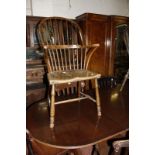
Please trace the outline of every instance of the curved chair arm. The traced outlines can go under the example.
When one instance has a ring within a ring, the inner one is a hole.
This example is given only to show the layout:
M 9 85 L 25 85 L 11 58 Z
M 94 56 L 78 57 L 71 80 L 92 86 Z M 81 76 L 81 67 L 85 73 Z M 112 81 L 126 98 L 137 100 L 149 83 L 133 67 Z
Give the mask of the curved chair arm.
M 28 129 L 26 129 L 26 136 L 29 146 L 30 155 L 35 155 L 36 152 L 38 155 L 44 155 L 44 153 L 40 147 L 38 145 L 33 137 Z
M 31 154 L 29 155 L 34 155 L 34 150 L 32 148 L 32 143 L 33 139 L 30 132 L 28 132 L 30 131 L 26 129 L 26 140 L 27 150 L 26 150 L 28 155 Z
M 90 50 L 87 51 L 87 56 L 86 63 L 86 67 L 85 68 L 87 69 L 89 63 L 92 56 L 96 50 L 100 45 L 101 44 L 92 44 Z
M 81 48 L 92 48 L 93 47 L 94 48 L 99 47 L 99 44 L 93 44 L 91 45 L 43 45 L 43 48 L 46 49 L 75 49 L 78 48 L 76 49 Z
M 115 152 L 119 152 L 119 150 L 123 147 L 129 147 L 129 140 L 116 140 L 118 141 L 114 141 L 113 144 L 113 145 Z

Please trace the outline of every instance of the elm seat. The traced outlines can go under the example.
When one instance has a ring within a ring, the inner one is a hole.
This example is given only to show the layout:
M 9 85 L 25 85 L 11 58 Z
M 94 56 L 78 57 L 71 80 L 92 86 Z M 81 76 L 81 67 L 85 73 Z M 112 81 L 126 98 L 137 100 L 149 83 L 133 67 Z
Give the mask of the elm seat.
M 48 73 L 48 80 L 50 84 L 55 84 L 68 83 L 80 81 L 86 80 L 90 80 L 96 78 L 100 78 L 101 76 L 100 74 L 87 70 L 75 70 L 71 71 L 69 70 L 67 71 L 56 71 Z
M 80 28 L 77 23 L 72 20 L 60 17 L 49 17 L 45 18 L 39 23 L 37 31 L 40 44 L 44 51 L 44 55 L 45 61 L 47 68 L 47 75 L 50 88 L 49 98 L 50 116 L 50 127 L 53 128 L 55 119 L 55 106 L 56 104 L 72 102 L 88 98 L 89 99 L 96 103 L 98 116 L 101 116 L 100 97 L 99 98 L 98 84 L 97 80 L 101 75 L 92 71 L 87 70 L 90 60 L 93 54 L 99 46 L 99 44 L 85 45 L 82 32 Z M 73 85 L 76 83 L 77 85 L 77 96 L 79 97 L 68 99 L 63 101 L 55 102 L 55 94 L 57 90 L 57 85 L 68 88 L 68 85 Z M 83 92 L 83 87 L 86 85 L 83 83 L 89 80 L 95 80 L 95 89 L 96 97 L 95 99 L 89 95 Z

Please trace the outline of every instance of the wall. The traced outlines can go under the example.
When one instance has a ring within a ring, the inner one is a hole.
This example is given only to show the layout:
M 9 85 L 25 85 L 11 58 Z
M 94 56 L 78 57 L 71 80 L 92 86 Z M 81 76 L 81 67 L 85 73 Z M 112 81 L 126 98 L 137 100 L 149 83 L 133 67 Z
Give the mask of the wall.
M 30 0 L 27 0 L 27 15 L 40 16 L 61 16 L 70 18 L 74 18 L 77 16 L 86 12 L 109 15 L 116 15 L 129 16 L 129 0 L 32 0 L 32 15 L 29 10 L 28 12 L 30 6 L 29 3 Z

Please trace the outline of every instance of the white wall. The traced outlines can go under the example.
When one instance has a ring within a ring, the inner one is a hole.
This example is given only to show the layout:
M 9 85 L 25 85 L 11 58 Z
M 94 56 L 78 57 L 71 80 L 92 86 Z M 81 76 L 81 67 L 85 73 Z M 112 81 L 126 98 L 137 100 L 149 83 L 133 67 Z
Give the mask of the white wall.
M 69 5 L 69 0 L 32 0 L 32 8 L 33 16 L 61 16 L 70 18 L 74 18 L 77 16 L 86 12 L 109 15 L 116 15 L 129 16 L 129 0 L 70 0 L 71 8 Z M 27 10 L 27 15 L 32 15 L 28 12 Z

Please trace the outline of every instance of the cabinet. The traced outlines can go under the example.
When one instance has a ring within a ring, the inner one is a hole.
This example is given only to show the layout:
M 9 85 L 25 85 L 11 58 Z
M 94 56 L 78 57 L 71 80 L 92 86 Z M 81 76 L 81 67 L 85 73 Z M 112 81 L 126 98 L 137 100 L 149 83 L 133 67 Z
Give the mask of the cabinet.
M 43 59 L 43 52 L 40 50 L 38 42 L 36 33 L 36 29 L 37 25 L 39 22 L 43 17 L 27 16 L 26 19 L 26 99 L 27 105 L 28 105 L 45 97 L 46 91 L 46 84 L 45 69 L 45 65 Z
M 90 61 L 89 67 L 88 68 L 94 71 L 101 73 L 102 76 L 110 76 L 112 75 L 112 71 L 111 67 L 110 69 L 111 65 L 110 66 L 112 54 L 110 51 L 110 21 L 109 23 L 110 19 L 105 15 L 101 15 L 89 13 L 85 13 L 75 18 L 80 26 L 81 27 L 84 34 L 86 40 L 86 44 L 91 44 L 98 43 L 101 45 L 93 55 Z
M 85 13 L 81 15 L 76 17 L 76 20 L 80 26 L 84 34 L 86 40 L 86 44 L 100 43 L 100 46 L 96 52 L 92 57 L 88 68 L 94 71 L 101 73 L 102 77 L 115 77 L 115 67 L 116 47 L 116 34 L 117 30 L 116 27 L 121 24 L 128 24 L 128 17 L 118 16 L 103 15 L 90 13 Z

